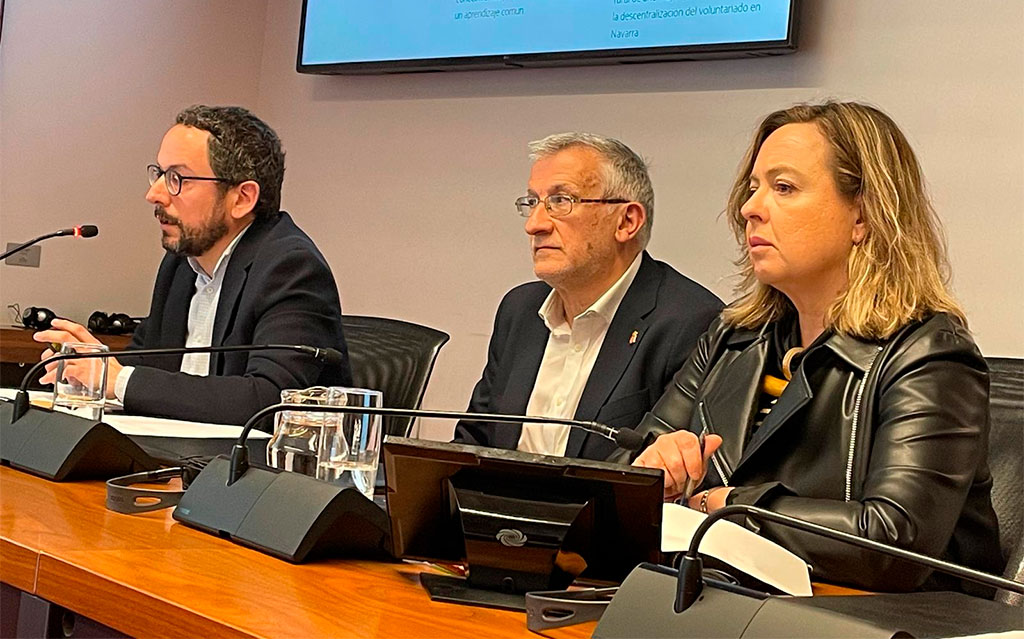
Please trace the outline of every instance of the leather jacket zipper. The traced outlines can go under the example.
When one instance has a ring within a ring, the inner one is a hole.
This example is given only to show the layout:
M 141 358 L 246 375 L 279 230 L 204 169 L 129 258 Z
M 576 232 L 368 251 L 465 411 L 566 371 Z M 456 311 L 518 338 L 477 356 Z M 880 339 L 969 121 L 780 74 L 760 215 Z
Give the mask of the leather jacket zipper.
M 858 387 L 855 402 L 848 453 L 848 457 L 846 466 L 845 487 L 844 496 L 846 502 L 850 502 L 852 498 L 852 480 L 855 448 L 858 432 L 859 418 L 863 394 L 867 379 L 883 347 L 879 346 L 875 354 L 870 362 Z
M 725 472 L 724 463 L 719 458 L 721 452 L 717 451 L 712 455 L 711 460 L 717 472 L 723 483 L 723 486 L 729 487 L 729 479 L 731 474 Z M 711 433 L 705 411 L 704 401 L 698 402 L 698 415 L 700 419 L 702 427 L 702 434 Z

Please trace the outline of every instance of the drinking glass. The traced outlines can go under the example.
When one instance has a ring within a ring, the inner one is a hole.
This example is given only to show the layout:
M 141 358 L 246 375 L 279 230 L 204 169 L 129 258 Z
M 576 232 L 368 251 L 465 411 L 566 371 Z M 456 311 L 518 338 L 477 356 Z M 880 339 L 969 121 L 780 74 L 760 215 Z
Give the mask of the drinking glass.
M 53 404 L 54 408 L 94 421 L 102 421 L 107 381 L 108 362 L 106 358 L 91 358 L 89 359 L 67 360 L 58 361 L 54 386 Z M 75 353 L 84 354 L 89 353 L 108 352 L 109 348 L 102 344 L 64 342 L 59 353 L 65 355 Z

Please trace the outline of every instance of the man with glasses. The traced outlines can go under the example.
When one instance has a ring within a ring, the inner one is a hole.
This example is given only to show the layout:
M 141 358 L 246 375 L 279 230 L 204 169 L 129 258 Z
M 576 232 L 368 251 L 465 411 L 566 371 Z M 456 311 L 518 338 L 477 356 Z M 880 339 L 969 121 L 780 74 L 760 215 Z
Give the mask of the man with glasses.
M 653 405 L 723 304 L 709 291 L 645 252 L 651 233 L 654 194 L 645 162 L 618 140 L 590 134 L 564 132 L 530 143 L 532 165 L 527 194 L 514 202 L 517 210 L 526 220 L 525 229 L 530 238 L 535 275 L 542 281 L 524 284 L 507 293 L 498 308 L 484 372 L 474 390 L 468 409 L 473 412 L 535 415 L 597 421 L 616 427 L 634 427 Z M 603 460 L 615 451 L 615 445 L 603 437 L 557 425 L 527 423 L 522 426 L 465 421 L 456 426 L 455 441 L 538 453 Z
M 291 344 L 333 348 L 348 356 L 342 332 L 339 294 L 328 264 L 311 239 L 279 207 L 284 171 L 284 152 L 274 130 L 243 108 L 194 106 L 181 111 L 163 139 L 155 163 L 148 166 L 149 188 L 146 197 L 159 224 L 166 253 L 158 271 L 148 318 L 134 334 L 131 348 L 264 344 Z M 340 365 L 326 367 L 307 354 L 285 351 L 216 354 L 110 359 L 107 396 L 121 400 L 128 412 L 206 422 L 240 424 L 261 408 L 278 401 L 281 389 L 352 383 L 347 359 Z M 98 342 L 83 326 L 57 318 L 50 329 L 35 334 L 40 342 Z M 41 381 L 53 382 L 52 369 Z

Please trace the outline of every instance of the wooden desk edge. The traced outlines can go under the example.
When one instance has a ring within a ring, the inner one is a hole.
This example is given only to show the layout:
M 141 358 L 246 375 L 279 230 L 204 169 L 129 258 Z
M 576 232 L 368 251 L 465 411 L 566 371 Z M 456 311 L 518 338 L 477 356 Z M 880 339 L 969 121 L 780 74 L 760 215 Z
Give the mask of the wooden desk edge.
M 7 539 L 0 539 L 0 580 L 24 592 L 34 593 L 37 585 L 38 568 L 40 553 L 35 550 Z
M 44 554 L 40 557 L 36 592 L 38 596 L 101 623 L 133 636 L 160 637 L 211 636 L 230 638 L 251 638 L 260 637 L 187 608 L 159 598 L 147 595 L 140 596 L 139 590 L 113 580 L 110 576 L 98 575 L 64 560 Z

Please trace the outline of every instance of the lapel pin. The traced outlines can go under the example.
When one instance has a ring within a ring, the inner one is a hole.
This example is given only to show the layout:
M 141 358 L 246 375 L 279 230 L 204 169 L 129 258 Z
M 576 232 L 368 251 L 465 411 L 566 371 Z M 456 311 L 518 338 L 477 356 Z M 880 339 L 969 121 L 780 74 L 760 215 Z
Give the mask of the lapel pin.
M 629 340 L 629 344 L 632 345 L 636 343 L 638 336 L 638 331 L 634 330 L 630 336 Z

